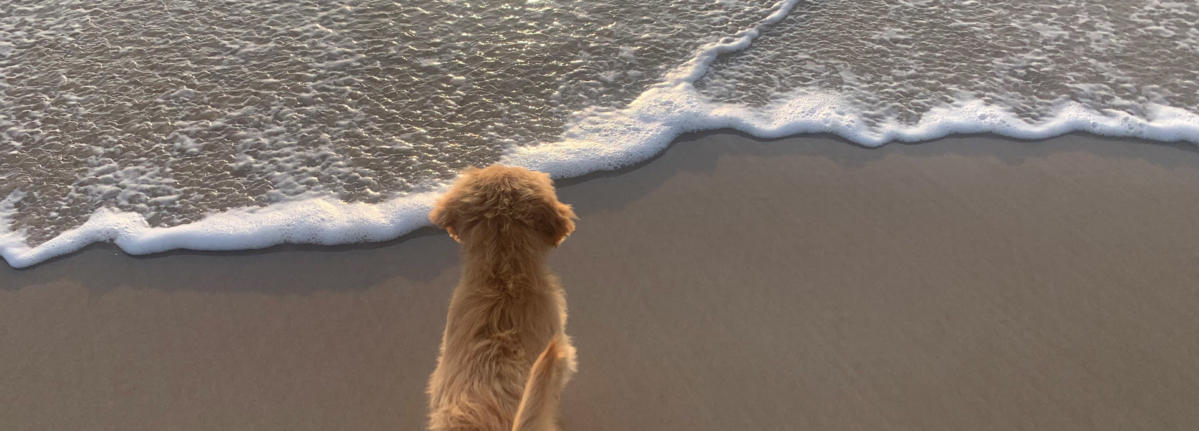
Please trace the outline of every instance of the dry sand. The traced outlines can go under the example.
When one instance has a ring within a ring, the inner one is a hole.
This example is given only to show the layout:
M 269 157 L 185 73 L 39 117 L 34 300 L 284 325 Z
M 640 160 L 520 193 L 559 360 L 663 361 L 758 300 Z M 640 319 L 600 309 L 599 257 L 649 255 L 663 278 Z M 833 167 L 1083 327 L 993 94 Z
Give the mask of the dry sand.
M 550 259 L 565 283 L 572 312 L 568 328 L 580 350 L 580 372 L 564 394 L 563 420 L 571 431 L 590 430 L 1199 430 L 1199 153 L 1192 147 L 1074 135 L 1041 142 L 1019 142 L 978 135 L 867 151 L 827 137 L 802 137 L 766 142 L 720 133 L 684 137 L 662 156 L 635 169 L 564 182 L 559 194 L 580 214 L 579 230 Z M 130 257 L 100 246 L 26 270 L 0 269 L 0 430 L 419 430 L 424 426 L 424 382 L 433 368 L 444 312 L 458 272 L 455 243 L 439 232 L 424 230 L 392 243 L 337 248 L 287 247 L 244 253 L 175 252 L 151 257 Z

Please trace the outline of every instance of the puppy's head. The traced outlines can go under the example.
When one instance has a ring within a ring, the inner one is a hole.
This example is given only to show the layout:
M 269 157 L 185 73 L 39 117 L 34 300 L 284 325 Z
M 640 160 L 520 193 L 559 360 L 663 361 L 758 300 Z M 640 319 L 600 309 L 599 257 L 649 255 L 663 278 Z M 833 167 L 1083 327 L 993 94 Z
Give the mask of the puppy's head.
M 456 241 L 463 242 L 477 238 L 527 234 L 535 235 L 549 245 L 556 246 L 573 232 L 575 215 L 569 206 L 558 201 L 552 182 L 548 174 L 515 167 L 493 165 L 483 169 L 470 168 L 465 171 L 446 195 L 439 200 L 429 215 L 430 222 L 447 231 Z

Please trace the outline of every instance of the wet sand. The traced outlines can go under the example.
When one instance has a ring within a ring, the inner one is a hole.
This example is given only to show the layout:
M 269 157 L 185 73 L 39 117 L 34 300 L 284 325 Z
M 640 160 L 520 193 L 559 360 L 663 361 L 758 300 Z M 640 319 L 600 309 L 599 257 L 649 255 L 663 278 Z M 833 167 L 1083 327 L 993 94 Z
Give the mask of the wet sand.
M 1032 143 L 976 135 L 869 150 L 819 135 L 761 142 L 734 133 L 686 135 L 660 157 L 632 169 L 561 182 L 560 197 L 580 214 L 579 229 L 550 259 L 568 289 L 571 332 L 580 351 L 580 372 L 564 393 L 563 420 L 569 430 L 926 430 L 1101 429 L 1194 430 L 1199 423 L 1199 154 L 1194 147 L 1074 135 Z M 422 430 L 425 380 L 433 368 L 445 310 L 458 270 L 456 244 L 428 228 L 391 243 L 329 248 L 293 246 L 241 253 L 178 252 L 134 258 L 100 245 L 23 271 L 0 267 L 0 430 L 184 430 Z

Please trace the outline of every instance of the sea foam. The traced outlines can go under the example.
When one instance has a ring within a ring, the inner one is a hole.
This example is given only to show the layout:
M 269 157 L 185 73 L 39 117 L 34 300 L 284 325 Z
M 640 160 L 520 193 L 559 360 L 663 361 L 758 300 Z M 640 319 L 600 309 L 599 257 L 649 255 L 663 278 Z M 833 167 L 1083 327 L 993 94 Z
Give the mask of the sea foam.
M 911 142 L 933 139 L 956 133 L 992 133 L 1022 139 L 1041 139 L 1076 131 L 1112 136 L 1199 143 L 1199 115 L 1184 109 L 1150 103 L 1142 116 L 1114 110 L 1100 112 L 1075 102 L 1060 102 L 1045 119 L 1030 123 L 1006 109 L 967 96 L 925 112 L 916 123 L 868 120 L 844 97 L 834 92 L 801 91 L 759 107 L 717 102 L 701 94 L 694 85 L 719 55 L 746 49 L 762 29 L 784 18 L 797 1 L 786 0 L 768 17 L 736 35 L 701 47 L 690 60 L 674 69 L 620 110 L 592 108 L 576 114 L 559 141 L 511 148 L 502 157 L 500 162 L 550 172 L 557 179 L 632 165 L 662 151 L 680 134 L 701 130 L 734 129 L 765 139 L 808 133 L 831 133 L 871 148 L 895 141 Z M 112 242 L 129 254 L 141 255 L 175 249 L 234 250 L 262 248 L 285 243 L 320 244 L 328 245 L 393 239 L 427 224 L 426 215 L 445 183 L 420 193 L 411 193 L 376 203 L 346 202 L 332 197 L 314 196 L 257 207 L 226 210 L 191 223 L 168 227 L 152 227 L 140 214 L 104 208 L 95 212 L 84 224 L 31 248 L 23 231 L 0 232 L 0 254 L 12 267 L 27 267 L 96 242 Z M 27 196 L 17 189 L 0 202 L 0 225 L 11 227 L 18 203 Z

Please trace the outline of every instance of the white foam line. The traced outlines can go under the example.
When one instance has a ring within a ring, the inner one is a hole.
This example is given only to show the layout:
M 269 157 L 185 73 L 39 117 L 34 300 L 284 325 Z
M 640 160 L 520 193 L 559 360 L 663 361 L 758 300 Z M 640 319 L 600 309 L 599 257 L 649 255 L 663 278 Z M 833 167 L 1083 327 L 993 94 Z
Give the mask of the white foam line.
M 834 94 L 808 94 L 794 96 L 785 102 L 758 109 L 711 102 L 698 93 L 690 82 L 681 82 L 672 87 L 658 86 L 644 93 L 623 110 L 597 116 L 570 126 L 563 141 L 535 146 L 513 148 L 501 162 L 548 172 L 559 178 L 576 176 L 600 170 L 612 170 L 645 160 L 662 151 L 679 135 L 691 131 L 733 129 L 761 138 L 772 138 L 811 133 L 832 133 L 865 146 L 876 147 L 892 141 L 926 141 L 954 134 L 990 133 L 1021 139 L 1042 139 L 1077 131 L 1117 137 L 1129 137 L 1160 141 L 1186 141 L 1199 144 L 1199 115 L 1179 108 L 1149 104 L 1146 119 L 1122 112 L 1097 112 L 1075 102 L 1057 105 L 1049 120 L 1035 124 L 1026 122 L 1003 108 L 989 105 L 979 100 L 966 100 L 933 109 L 923 115 L 918 123 L 910 125 L 889 121 L 870 129 L 849 103 Z
M 351 203 L 329 198 L 317 198 L 274 204 L 266 207 L 234 209 L 210 215 L 197 222 L 165 228 L 152 228 L 140 214 L 101 209 L 92 214 L 87 222 L 35 247 L 27 246 L 23 233 L 10 231 L 0 234 L 0 253 L 11 266 L 18 268 L 30 266 L 54 257 L 72 252 L 94 242 L 111 241 L 127 253 L 137 255 L 156 253 L 174 249 L 187 249 L 216 251 L 258 249 L 285 243 L 328 245 L 389 240 L 426 225 L 426 216 L 434 200 L 442 190 L 401 197 L 375 204 Z M 0 203 L 0 224 L 9 225 L 13 211 L 13 205 L 23 197 L 19 190 Z
M 747 29 L 720 41 L 711 43 L 700 47 L 692 58 L 680 66 L 665 74 L 663 81 L 669 85 L 685 82 L 693 82 L 703 76 L 711 64 L 719 55 L 743 50 L 749 47 L 750 43 L 759 36 L 762 29 L 778 22 L 787 16 L 799 0 L 782 0 L 777 4 L 773 13 Z

